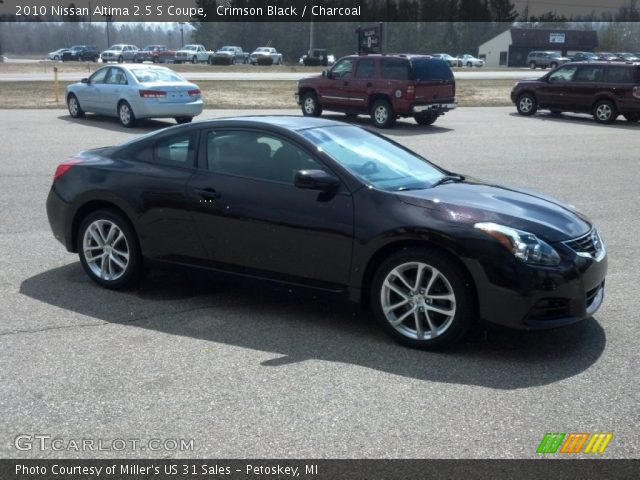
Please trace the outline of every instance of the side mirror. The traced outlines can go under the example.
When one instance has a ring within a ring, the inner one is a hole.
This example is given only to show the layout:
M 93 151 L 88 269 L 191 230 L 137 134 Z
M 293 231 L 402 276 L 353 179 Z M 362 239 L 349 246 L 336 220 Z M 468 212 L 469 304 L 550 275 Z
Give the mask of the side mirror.
M 89 84 L 89 79 L 87 78 L 83 78 L 81 81 L 81 83 L 88 84 Z
M 340 184 L 339 179 L 323 170 L 301 170 L 295 173 L 294 184 L 297 188 L 315 190 L 327 192 L 334 192 L 339 188 Z

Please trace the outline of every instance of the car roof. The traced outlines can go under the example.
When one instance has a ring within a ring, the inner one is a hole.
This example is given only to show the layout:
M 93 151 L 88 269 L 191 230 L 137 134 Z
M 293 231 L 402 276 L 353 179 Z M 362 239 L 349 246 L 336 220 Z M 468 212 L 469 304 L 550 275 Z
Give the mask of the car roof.
M 281 127 L 288 130 L 297 131 L 313 128 L 335 126 L 342 126 L 349 125 L 342 122 L 322 118 L 298 116 L 274 115 L 250 115 L 252 116 L 228 117 L 196 123 L 197 124 L 207 123 L 218 124 L 222 122 L 227 123 L 231 123 L 241 125 L 260 125 Z

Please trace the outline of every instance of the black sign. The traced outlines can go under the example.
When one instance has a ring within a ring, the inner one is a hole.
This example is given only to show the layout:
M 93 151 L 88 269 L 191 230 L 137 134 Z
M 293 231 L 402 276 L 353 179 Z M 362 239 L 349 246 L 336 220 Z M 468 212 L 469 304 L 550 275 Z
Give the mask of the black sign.
M 369 54 L 382 53 L 382 46 L 383 26 L 382 22 L 376 26 L 364 27 L 359 27 L 356 31 L 358 38 L 358 54 Z

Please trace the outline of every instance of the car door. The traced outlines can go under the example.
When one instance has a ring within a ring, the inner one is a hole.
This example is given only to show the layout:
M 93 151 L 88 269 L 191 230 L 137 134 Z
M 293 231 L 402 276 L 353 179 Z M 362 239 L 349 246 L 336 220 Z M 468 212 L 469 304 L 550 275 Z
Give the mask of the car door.
M 374 82 L 377 75 L 376 68 L 376 62 L 374 58 L 362 58 L 357 61 L 355 73 L 352 80 L 349 81 L 346 89 L 348 96 L 347 104 L 349 109 L 355 112 L 362 111 L 366 111 L 368 107 L 368 99 L 374 88 Z
M 99 112 L 113 116 L 117 114 L 117 104 L 128 84 L 127 75 L 124 69 L 117 67 L 111 67 L 105 79 L 104 83 L 100 88 L 101 90 L 101 94 L 98 99 Z
M 565 94 L 566 103 L 572 110 L 589 112 L 592 108 L 596 94 L 600 90 L 604 80 L 604 65 L 586 64 L 578 66 L 571 83 Z
M 88 79 L 87 83 L 79 84 L 77 89 L 74 92 L 76 95 L 83 110 L 90 112 L 100 112 L 100 97 L 102 93 L 102 88 L 111 67 L 103 67 L 92 74 Z
M 129 202 L 137 207 L 136 228 L 141 247 L 146 257 L 180 263 L 194 263 L 205 256 L 190 210 L 190 203 L 186 193 L 186 185 L 195 170 L 199 131 L 192 129 L 162 135 L 153 142 L 145 143 L 141 146 L 136 144 L 123 151 L 122 158 L 129 163 L 129 173 L 121 187 L 124 195 L 133 195 Z M 127 181 L 132 181 L 132 188 L 127 188 Z
M 601 85 L 602 90 L 611 94 L 615 98 L 619 110 L 623 113 L 637 111 L 637 97 L 634 96 L 634 91 L 638 88 L 633 86 L 640 83 L 640 67 L 627 65 L 613 65 L 609 64 L 607 68 L 606 82 Z
M 568 95 L 572 87 L 572 81 L 578 65 L 565 65 L 548 74 L 544 79 L 544 84 L 540 86 L 536 92 L 538 103 L 541 107 L 560 110 L 569 107 L 571 101 Z
M 313 154 L 295 142 L 278 135 L 250 129 L 218 129 L 201 133 L 200 168 L 188 183 L 188 191 L 195 223 L 212 266 L 240 271 L 247 274 L 275 276 L 283 280 L 324 285 L 345 285 L 349 280 L 354 222 L 352 196 L 344 186 L 333 194 L 294 187 L 294 173 L 303 169 L 327 169 Z
M 324 108 L 341 110 L 349 107 L 349 93 L 347 89 L 353 79 L 353 74 L 355 63 L 355 59 L 351 58 L 345 58 L 336 63 L 324 80 L 318 87 L 318 91 L 320 103 Z

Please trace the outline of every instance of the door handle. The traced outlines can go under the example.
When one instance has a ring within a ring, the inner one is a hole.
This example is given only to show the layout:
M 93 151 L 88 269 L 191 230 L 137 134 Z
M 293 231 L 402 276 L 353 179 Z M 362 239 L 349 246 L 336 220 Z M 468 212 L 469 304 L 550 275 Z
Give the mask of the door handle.
M 210 201 L 218 199 L 221 197 L 221 194 L 214 189 L 212 188 L 196 188 L 193 190 L 195 194 L 201 197 L 202 199 Z

